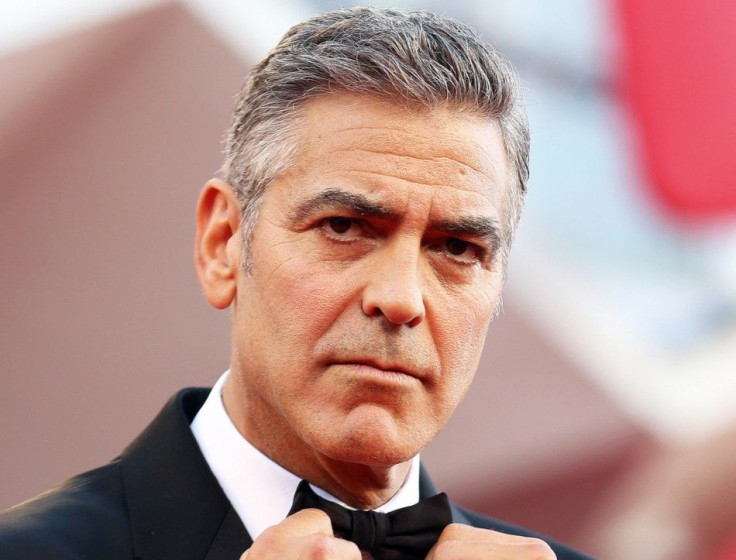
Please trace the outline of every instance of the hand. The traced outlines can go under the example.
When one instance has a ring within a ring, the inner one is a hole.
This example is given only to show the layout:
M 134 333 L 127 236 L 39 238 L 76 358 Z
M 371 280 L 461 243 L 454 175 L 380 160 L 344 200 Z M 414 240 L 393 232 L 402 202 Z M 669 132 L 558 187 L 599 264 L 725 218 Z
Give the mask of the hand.
M 459 524 L 451 524 L 444 529 L 435 545 L 430 551 L 425 560 L 445 560 L 477 558 L 487 560 L 556 560 L 556 556 L 547 543 L 539 539 L 506 534 L 486 529 L 482 529 Z
M 316 509 L 304 509 L 288 517 L 280 523 L 265 530 L 255 541 L 251 548 L 241 555 L 240 560 L 290 560 L 303 559 L 326 560 L 361 560 L 361 554 L 357 546 L 352 542 L 334 537 L 330 519 L 324 512 Z

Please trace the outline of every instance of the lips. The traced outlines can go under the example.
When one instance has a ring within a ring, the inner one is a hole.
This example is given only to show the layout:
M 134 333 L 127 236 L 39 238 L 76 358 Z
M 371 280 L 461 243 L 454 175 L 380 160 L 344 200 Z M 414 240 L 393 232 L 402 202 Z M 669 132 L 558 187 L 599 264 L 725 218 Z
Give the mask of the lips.
M 426 376 L 419 373 L 413 368 L 407 367 L 401 364 L 384 362 L 375 359 L 355 358 L 349 359 L 341 359 L 333 362 L 334 365 L 343 366 L 364 367 L 369 368 L 383 372 L 387 374 L 399 374 L 421 380 Z

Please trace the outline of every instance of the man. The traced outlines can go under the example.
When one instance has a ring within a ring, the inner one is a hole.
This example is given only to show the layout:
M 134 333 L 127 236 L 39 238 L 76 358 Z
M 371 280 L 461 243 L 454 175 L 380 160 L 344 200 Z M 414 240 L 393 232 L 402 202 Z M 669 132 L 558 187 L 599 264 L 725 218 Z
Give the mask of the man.
M 146 431 L 112 463 L 71 480 L 55 490 L 5 513 L 0 524 L 1 558 L 247 558 L 406 558 L 575 559 L 584 557 L 558 544 L 548 544 L 523 530 L 460 509 L 436 494 L 418 459 L 419 452 L 438 434 L 468 389 L 477 365 L 488 325 L 499 306 L 506 262 L 528 177 L 528 130 L 512 68 L 465 25 L 426 13 L 355 9 L 331 12 L 292 28 L 272 53 L 253 70 L 238 99 L 222 174 L 205 185 L 196 210 L 195 264 L 206 299 L 216 308 L 232 308 L 232 365 L 210 393 L 187 389 L 175 397 Z M 378 513 L 348 511 L 334 504 Z M 403 524 L 411 534 L 393 534 Z M 418 531 L 429 519 L 432 529 Z M 353 526 L 364 530 L 347 536 Z

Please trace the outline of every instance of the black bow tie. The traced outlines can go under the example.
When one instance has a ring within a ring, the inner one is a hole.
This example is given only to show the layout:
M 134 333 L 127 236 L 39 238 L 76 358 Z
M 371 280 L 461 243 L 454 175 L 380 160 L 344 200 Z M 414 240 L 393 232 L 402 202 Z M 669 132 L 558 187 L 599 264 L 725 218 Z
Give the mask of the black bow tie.
M 331 520 L 335 536 L 354 542 L 361 550 L 369 552 L 377 560 L 423 560 L 431 548 L 437 541 L 443 529 L 453 521 L 449 501 L 445 493 L 441 493 L 421 501 L 415 505 L 395 510 L 387 514 L 373 511 L 349 510 L 338 504 L 322 498 L 314 493 L 307 481 L 302 480 L 298 486 L 289 515 L 306 508 L 317 508 L 327 513 Z

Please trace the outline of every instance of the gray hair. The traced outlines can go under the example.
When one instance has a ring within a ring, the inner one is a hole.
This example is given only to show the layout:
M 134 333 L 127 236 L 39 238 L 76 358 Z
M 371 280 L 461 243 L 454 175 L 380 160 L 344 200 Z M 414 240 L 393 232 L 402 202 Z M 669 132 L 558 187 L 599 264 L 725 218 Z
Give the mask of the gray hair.
M 520 216 L 529 174 L 529 131 L 516 74 L 507 59 L 479 36 L 472 28 L 458 21 L 424 11 L 405 12 L 393 9 L 353 8 L 328 12 L 292 27 L 271 53 L 253 68 L 237 98 L 233 121 L 226 144 L 226 158 L 221 173 L 234 189 L 241 208 L 246 270 L 250 261 L 247 249 L 266 187 L 284 170 L 296 152 L 295 132 L 301 107 L 307 100 L 332 92 L 346 92 L 368 94 L 413 106 L 430 108 L 445 105 L 498 121 L 512 175 L 509 187 L 509 217 L 503 229 L 504 263 Z

